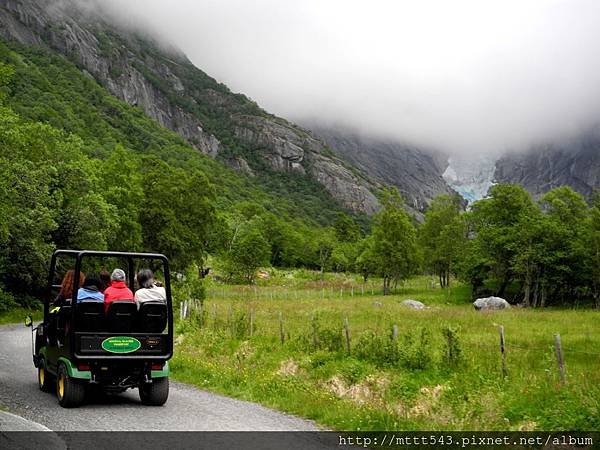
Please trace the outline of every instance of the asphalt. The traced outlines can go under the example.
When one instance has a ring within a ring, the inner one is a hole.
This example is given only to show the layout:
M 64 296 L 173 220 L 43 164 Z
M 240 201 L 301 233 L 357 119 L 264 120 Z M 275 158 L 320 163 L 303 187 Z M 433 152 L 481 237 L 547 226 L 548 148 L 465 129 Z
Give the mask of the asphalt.
M 168 401 L 163 407 L 149 407 L 141 404 L 136 389 L 117 395 L 105 395 L 91 399 L 79 408 L 67 409 L 59 407 L 55 394 L 40 391 L 37 384 L 37 373 L 32 362 L 30 329 L 20 325 L 0 326 L 0 408 L 54 431 L 314 431 L 319 429 L 313 422 L 281 413 L 253 403 L 237 400 L 200 390 L 188 385 L 171 381 Z

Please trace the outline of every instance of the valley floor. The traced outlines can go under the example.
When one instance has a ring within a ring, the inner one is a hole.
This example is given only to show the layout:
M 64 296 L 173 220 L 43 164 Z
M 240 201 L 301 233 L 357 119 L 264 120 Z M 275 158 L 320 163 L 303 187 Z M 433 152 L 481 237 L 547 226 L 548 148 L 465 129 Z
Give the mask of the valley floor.
M 358 278 L 330 274 L 322 283 L 315 274 L 289 272 L 268 281 L 261 281 L 259 287 L 210 285 L 203 307 L 188 305 L 188 317 L 176 323 L 176 350 L 171 365 L 175 377 L 205 389 L 256 402 L 314 420 L 326 427 L 344 430 L 600 430 L 600 311 L 564 309 L 531 310 L 516 308 L 507 311 L 477 312 L 470 303 L 468 287 L 457 285 L 448 291 L 432 287 L 430 278 L 417 276 L 390 296 L 381 296 L 379 284 L 363 285 Z M 566 381 L 561 384 L 555 352 L 555 334 L 560 334 L 566 369 Z M 499 326 L 505 326 L 507 375 L 503 377 L 499 338 Z M 411 298 L 427 304 L 427 309 L 415 310 L 404 306 L 400 301 Z

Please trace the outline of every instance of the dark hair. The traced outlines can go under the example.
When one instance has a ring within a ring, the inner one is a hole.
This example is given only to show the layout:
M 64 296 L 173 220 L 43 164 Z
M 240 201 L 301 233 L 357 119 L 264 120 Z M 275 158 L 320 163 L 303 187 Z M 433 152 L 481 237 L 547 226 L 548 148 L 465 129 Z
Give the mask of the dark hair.
M 110 286 L 111 282 L 111 277 L 109 272 L 105 270 L 102 270 L 99 275 L 102 282 L 101 290 L 103 291 Z
M 82 287 L 87 288 L 85 289 L 93 288 L 97 289 L 99 291 L 103 290 L 102 289 L 103 284 L 99 274 L 95 273 L 91 273 L 86 276 Z
M 154 276 L 153 272 L 149 269 L 142 269 L 137 273 L 136 277 L 138 284 L 140 288 L 152 288 L 154 283 Z

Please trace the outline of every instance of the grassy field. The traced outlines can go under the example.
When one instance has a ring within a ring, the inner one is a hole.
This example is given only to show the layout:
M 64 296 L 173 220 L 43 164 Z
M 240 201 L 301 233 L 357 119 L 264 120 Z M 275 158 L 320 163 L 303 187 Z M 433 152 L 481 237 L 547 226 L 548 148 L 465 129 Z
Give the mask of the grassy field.
M 23 308 L 16 308 L 0 314 L 0 325 L 9 324 L 14 324 L 19 323 L 24 324 L 24 320 L 27 315 L 31 315 L 34 321 L 39 321 L 43 319 L 43 311 L 36 311 Z
M 468 287 L 457 285 L 449 291 L 432 288 L 428 277 L 417 277 L 391 296 L 381 297 L 379 284 L 363 286 L 359 278 L 329 275 L 322 283 L 315 273 L 282 273 L 256 287 L 209 284 L 204 309 L 191 309 L 191 316 L 176 324 L 176 353 L 171 365 L 175 378 L 209 390 L 256 402 L 315 420 L 324 427 L 344 430 L 599 430 L 600 424 L 600 316 L 599 311 L 558 309 L 530 310 L 514 308 L 508 311 L 476 312 L 470 304 Z M 554 333 L 560 333 L 566 368 L 566 381 L 561 384 L 554 349 Z M 505 328 L 507 376 L 502 375 L 498 328 L 501 324 Z M 409 298 L 423 301 L 429 309 L 413 311 L 400 302 Z M 344 322 L 347 318 L 350 347 L 348 352 Z

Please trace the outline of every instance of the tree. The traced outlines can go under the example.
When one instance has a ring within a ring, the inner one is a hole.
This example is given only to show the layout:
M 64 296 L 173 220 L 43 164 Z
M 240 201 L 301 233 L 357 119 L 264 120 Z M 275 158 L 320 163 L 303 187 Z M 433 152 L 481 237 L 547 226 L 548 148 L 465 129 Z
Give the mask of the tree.
M 248 283 L 253 283 L 257 269 L 261 266 L 268 263 L 270 252 L 270 247 L 269 243 L 262 234 L 256 222 L 247 222 L 242 225 L 233 242 L 229 251 L 225 256 L 233 273 L 239 275 Z
M 388 189 L 383 192 L 382 204 L 383 208 L 374 218 L 372 251 L 376 262 L 377 272 L 383 279 L 383 295 L 389 294 L 391 282 L 403 281 L 416 272 L 419 266 L 419 250 L 417 244 L 416 230 L 404 208 L 403 201 L 397 189 Z
M 424 257 L 425 265 L 439 277 L 440 285 L 443 289 L 450 286 L 450 276 L 454 271 L 465 245 L 466 237 L 466 228 L 461 213 L 460 201 L 459 196 L 441 195 L 435 198 L 425 214 L 424 221 L 419 231 L 421 245 L 424 251 Z
M 317 230 L 313 233 L 317 234 L 314 241 L 314 250 L 316 254 L 321 275 L 321 280 L 324 280 L 324 274 L 327 267 L 336 244 L 335 235 L 334 231 L 330 228 L 327 229 Z
M 465 271 L 473 276 L 472 282 L 475 292 L 479 288 L 483 279 L 488 278 L 496 285 L 495 294 L 503 297 L 508 286 L 515 276 L 513 265 L 517 250 L 523 220 L 527 217 L 532 215 L 536 207 L 529 193 L 522 186 L 506 184 L 492 186 L 489 197 L 473 203 L 472 212 L 468 217 L 472 231 L 475 235 L 469 254 L 469 260 L 464 262 L 467 267 Z
M 337 217 L 333 225 L 335 233 L 336 239 L 340 242 L 355 242 L 359 240 L 361 234 L 359 225 L 348 215 L 339 211 Z
M 185 268 L 193 262 L 200 264 L 205 256 L 205 238 L 215 218 L 213 189 L 202 172 L 195 170 L 191 173 L 170 166 L 155 157 L 147 157 L 142 160 L 142 174 L 145 198 L 144 207 L 139 211 L 142 228 L 145 249 L 164 253 L 169 256 L 176 267 Z

